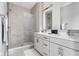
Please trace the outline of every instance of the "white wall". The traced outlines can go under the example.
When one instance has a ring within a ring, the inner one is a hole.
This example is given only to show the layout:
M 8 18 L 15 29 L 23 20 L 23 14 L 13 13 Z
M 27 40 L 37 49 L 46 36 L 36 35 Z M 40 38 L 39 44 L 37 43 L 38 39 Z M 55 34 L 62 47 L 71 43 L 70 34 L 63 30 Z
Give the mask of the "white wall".
M 42 10 L 41 12 L 42 8 L 42 3 L 40 2 L 41 3 L 37 3 L 33 8 L 32 6 L 31 12 L 33 16 L 34 14 L 36 21 L 36 32 L 38 32 L 42 30 L 43 29 L 43 25 L 42 14 Z
M 27 42 L 31 42 L 29 41 L 33 42 L 33 34 L 35 30 L 35 20 L 30 12 L 31 11 L 25 8 L 21 7 L 11 4 L 9 6 L 10 11 L 9 12 L 9 25 L 10 29 L 9 30 L 10 34 L 9 32 L 9 47 L 12 48 L 16 47 L 21 46 L 25 43 Z

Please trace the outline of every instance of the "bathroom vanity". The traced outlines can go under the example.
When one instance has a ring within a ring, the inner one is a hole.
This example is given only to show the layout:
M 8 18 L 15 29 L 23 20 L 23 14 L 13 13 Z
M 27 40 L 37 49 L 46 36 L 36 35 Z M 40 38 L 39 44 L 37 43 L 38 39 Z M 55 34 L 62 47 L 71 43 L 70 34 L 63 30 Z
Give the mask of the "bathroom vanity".
M 34 43 L 34 47 L 41 55 L 46 56 L 79 56 L 79 42 L 74 40 L 74 39 L 71 38 L 66 36 L 67 37 L 57 34 L 52 34 L 44 33 L 36 32 L 35 35 Z
M 35 32 L 34 47 L 41 55 L 48 56 L 79 56 L 79 38 L 77 38 L 79 35 L 77 35 L 77 33 L 78 32 L 74 32 L 74 34 L 76 33 L 76 35 L 73 35 L 71 34 L 73 36 L 71 37 L 72 36 L 66 35 L 65 35 L 63 31 L 67 30 L 65 31 L 71 30 L 73 33 L 73 30 L 79 30 L 79 25 L 78 27 L 79 23 L 78 24 L 79 20 L 79 13 L 77 13 L 79 9 L 77 6 L 79 6 L 79 3 L 70 3 L 66 2 L 64 3 L 53 3 L 52 6 L 47 8 L 42 11 L 43 15 L 43 26 L 42 30 L 38 31 L 40 32 Z M 62 34 L 58 33 L 59 34 L 55 34 L 51 33 L 53 34 L 47 34 L 52 32 L 48 30 L 59 30 L 57 31 L 61 30 Z M 74 36 L 76 36 L 76 38 L 71 38 Z M 66 31 L 65 33 L 67 33 Z

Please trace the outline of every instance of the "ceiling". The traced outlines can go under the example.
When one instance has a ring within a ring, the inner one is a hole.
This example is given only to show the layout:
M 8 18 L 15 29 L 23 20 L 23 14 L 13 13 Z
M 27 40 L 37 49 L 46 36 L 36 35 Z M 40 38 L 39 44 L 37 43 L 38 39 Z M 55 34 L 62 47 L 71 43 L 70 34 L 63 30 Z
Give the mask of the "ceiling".
M 30 9 L 37 3 L 35 2 L 10 2 L 13 4 L 26 8 Z

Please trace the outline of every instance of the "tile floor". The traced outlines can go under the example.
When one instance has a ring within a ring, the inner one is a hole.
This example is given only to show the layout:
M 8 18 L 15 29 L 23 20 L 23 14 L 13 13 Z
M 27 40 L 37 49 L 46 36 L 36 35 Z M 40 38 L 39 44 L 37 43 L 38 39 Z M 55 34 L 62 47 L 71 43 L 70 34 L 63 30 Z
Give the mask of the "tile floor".
M 18 47 L 20 48 L 15 48 L 14 50 L 14 48 L 9 50 L 9 56 L 41 56 L 34 48 L 30 48 L 22 47 Z
M 25 50 L 24 53 L 25 56 L 42 56 L 33 48 L 31 49 Z

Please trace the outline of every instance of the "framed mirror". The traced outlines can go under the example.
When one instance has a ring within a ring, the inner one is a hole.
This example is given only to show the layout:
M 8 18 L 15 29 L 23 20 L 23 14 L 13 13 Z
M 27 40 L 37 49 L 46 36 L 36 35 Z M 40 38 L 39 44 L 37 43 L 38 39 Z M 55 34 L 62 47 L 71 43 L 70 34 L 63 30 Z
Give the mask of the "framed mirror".
M 74 2 L 72 3 L 71 3 L 67 5 L 60 8 L 61 21 L 61 25 L 62 29 L 69 30 L 78 30 L 79 28 L 79 2 Z
M 47 31 L 51 30 L 52 28 L 52 7 L 49 8 L 43 11 L 43 29 Z

